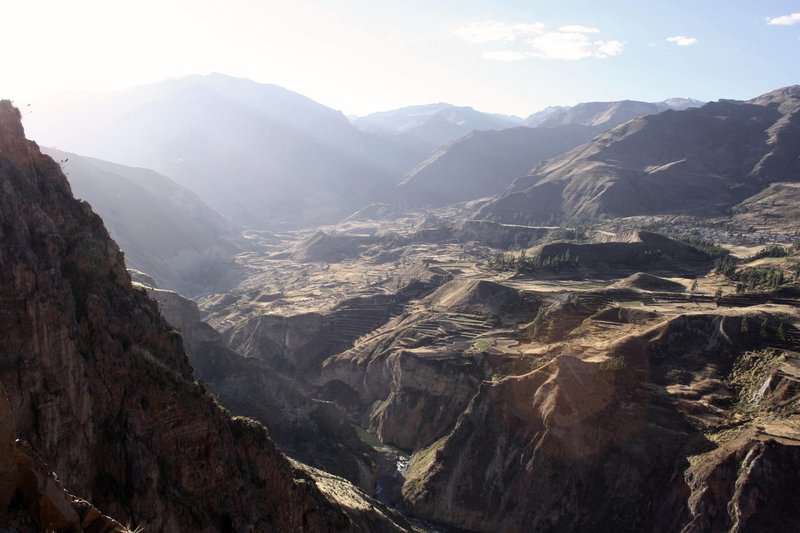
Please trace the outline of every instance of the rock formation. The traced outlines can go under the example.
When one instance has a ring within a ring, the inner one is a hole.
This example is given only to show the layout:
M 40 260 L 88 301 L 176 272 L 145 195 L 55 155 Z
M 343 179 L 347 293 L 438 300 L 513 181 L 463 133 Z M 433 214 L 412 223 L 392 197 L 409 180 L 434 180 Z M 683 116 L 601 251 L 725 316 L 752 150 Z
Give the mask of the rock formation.
M 386 468 L 387 458 L 360 439 L 354 426 L 334 404 L 313 399 L 305 393 L 303 385 L 290 377 L 284 365 L 284 375 L 271 365 L 266 357 L 244 357 L 229 348 L 219 333 L 201 319 L 197 304 L 171 291 L 148 288 L 148 293 L 156 300 L 165 319 L 180 331 L 195 375 L 203 384 L 233 414 L 252 418 L 267 426 L 271 438 L 288 455 L 309 465 L 349 480 L 370 494 L 374 495 L 379 471 Z
M 797 434 L 798 364 L 796 353 L 782 351 L 787 345 L 774 337 L 749 336 L 741 331 L 741 320 L 765 321 L 771 331 L 784 316 L 748 315 L 740 316 L 693 315 L 676 317 L 637 335 L 615 341 L 603 360 L 590 361 L 564 354 L 531 373 L 484 383 L 451 432 L 414 456 L 402 492 L 412 512 L 477 531 L 579 531 L 589 529 L 600 531 L 766 531 L 795 527 L 799 517 L 797 480 L 787 472 L 800 462 Z
M 271 442 L 262 426 L 246 419 L 232 419 L 194 380 L 179 335 L 161 318 L 156 305 L 143 290 L 133 289 L 120 252 L 89 205 L 75 200 L 58 165 L 24 137 L 19 112 L 7 100 L 0 103 L 0 219 L 2 234 L 0 261 L 0 308 L 3 318 L 0 340 L 0 379 L 11 406 L 16 434 L 48 467 L 69 492 L 80 495 L 120 522 L 146 526 L 148 531 L 292 531 L 397 530 L 405 527 L 400 520 L 381 510 L 347 484 L 330 483 L 288 460 Z M 41 490 L 43 481 L 17 483 L 15 501 L 27 502 L 29 490 Z M 2 448 L 8 456 L 8 425 L 5 421 Z M 43 528 L 42 515 L 28 513 L 38 528 Z M 59 525 L 58 530 L 70 530 L 75 521 Z

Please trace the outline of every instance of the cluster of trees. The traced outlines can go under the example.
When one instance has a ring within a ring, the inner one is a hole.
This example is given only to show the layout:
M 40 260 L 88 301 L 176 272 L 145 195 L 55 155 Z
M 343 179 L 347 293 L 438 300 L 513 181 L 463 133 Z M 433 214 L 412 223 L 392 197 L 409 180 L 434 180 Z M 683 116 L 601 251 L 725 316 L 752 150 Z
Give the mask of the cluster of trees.
M 706 240 L 696 236 L 684 236 L 676 238 L 695 249 L 702 252 L 711 257 L 720 259 L 729 256 L 730 252 L 725 248 L 718 245 L 711 241 Z
M 776 288 L 788 281 L 781 267 L 751 267 L 738 269 L 738 262 L 732 255 L 725 255 L 715 260 L 715 273 L 723 275 L 730 280 L 736 282 L 736 292 L 740 293 L 763 288 Z M 778 258 L 792 256 L 800 251 L 800 244 L 796 243 L 789 247 L 774 245 L 766 247 L 747 259 L 747 262 L 765 258 Z M 790 266 L 791 278 L 796 281 L 800 279 L 800 261 Z
M 562 253 L 546 256 L 527 257 L 525 249 L 518 254 L 511 252 L 507 253 L 499 252 L 487 259 L 487 264 L 490 269 L 501 271 L 508 271 L 513 270 L 519 273 L 531 273 L 538 269 L 544 268 L 554 270 L 558 273 L 565 265 L 576 265 L 580 261 L 578 256 L 573 257 L 571 251 L 568 249 Z
M 748 258 L 748 261 L 752 261 L 764 258 L 775 258 L 786 257 L 792 254 L 792 249 L 797 247 L 799 245 L 795 244 L 788 248 L 778 245 L 771 245 L 764 248 L 755 254 Z
M 715 273 L 724 275 L 727 278 L 731 279 L 735 275 L 738 262 L 734 257 L 728 254 L 715 260 L 714 267 Z
M 785 278 L 782 268 L 770 268 L 752 267 L 742 269 L 735 272 L 730 278 L 736 282 L 736 289 L 737 293 L 745 292 L 761 288 L 777 288 L 784 284 Z

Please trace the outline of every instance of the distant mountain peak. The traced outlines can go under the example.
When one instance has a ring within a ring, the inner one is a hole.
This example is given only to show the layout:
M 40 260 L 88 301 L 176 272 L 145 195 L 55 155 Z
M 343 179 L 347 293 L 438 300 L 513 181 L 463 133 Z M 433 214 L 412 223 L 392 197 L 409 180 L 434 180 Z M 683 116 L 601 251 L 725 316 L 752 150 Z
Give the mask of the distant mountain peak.
M 789 101 L 800 100 L 800 84 L 783 87 L 761 95 L 749 101 L 749 103 L 760 105 L 780 104 Z
M 580 103 L 573 106 L 551 106 L 531 115 L 524 121 L 524 125 L 532 127 L 544 126 L 581 125 L 600 127 L 609 129 L 638 117 L 661 112 L 670 109 L 680 110 L 703 105 L 701 101 L 689 98 L 669 98 L 660 102 L 648 102 L 632 100 L 626 100 L 603 102 L 598 101 Z
M 749 101 L 721 100 L 698 108 L 652 114 L 611 129 L 588 143 L 546 163 L 482 208 L 481 217 L 512 222 L 545 220 L 552 215 L 579 218 L 672 214 L 684 214 L 704 216 L 726 213 L 731 207 L 776 181 L 800 181 L 800 153 L 797 130 L 800 113 L 800 85 L 776 90 Z
M 472 106 L 459 106 L 441 102 L 439 103 L 410 106 L 392 110 L 375 113 L 353 120 L 353 125 L 364 131 L 386 135 L 398 136 L 410 143 L 422 146 L 428 150 L 432 150 L 473 131 L 500 130 L 521 125 L 522 119 L 518 117 L 477 111 Z

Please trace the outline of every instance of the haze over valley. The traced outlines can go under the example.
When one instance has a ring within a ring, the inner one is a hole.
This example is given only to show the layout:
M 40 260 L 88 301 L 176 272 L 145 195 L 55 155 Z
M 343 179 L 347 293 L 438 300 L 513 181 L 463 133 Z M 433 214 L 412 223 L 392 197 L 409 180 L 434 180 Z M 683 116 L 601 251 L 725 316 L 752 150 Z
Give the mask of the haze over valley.
M 274 531 L 452 532 L 605 531 L 800 531 L 800 82 L 787 66 L 799 60 L 800 14 L 791 2 L 757 5 L 607 6 L 580 1 L 569 11 L 550 5 L 476 2 L 387 6 L 305 0 L 289 6 L 245 2 L 233 8 L 205 0 L 190 8 L 167 2 L 120 11 L 100 3 L 67 10 L 52 1 L 40 5 L 52 42 L 30 44 L 25 61 L 42 61 L 66 30 L 49 19 L 58 16 L 77 39 L 63 42 L 74 68 L 38 62 L 36 75 L 14 59 L 0 111 L 0 530 L 73 532 Z M 151 31 L 140 49 L 130 47 L 125 19 Z M 15 6 L 13 15 L 29 21 L 33 7 Z M 725 53 L 739 45 L 736 68 Z M 109 33 L 91 17 L 104 15 Z

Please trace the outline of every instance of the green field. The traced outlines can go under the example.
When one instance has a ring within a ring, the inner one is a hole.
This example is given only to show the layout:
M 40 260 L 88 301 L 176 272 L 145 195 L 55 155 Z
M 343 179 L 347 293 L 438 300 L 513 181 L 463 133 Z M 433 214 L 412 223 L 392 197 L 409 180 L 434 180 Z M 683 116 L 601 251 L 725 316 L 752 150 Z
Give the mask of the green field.
M 488 339 L 476 339 L 472 346 L 475 350 L 479 352 L 483 352 L 490 348 L 490 347 L 494 346 L 494 340 Z
M 620 307 L 643 307 L 644 303 L 640 301 L 622 301 L 624 302 L 619 302 L 616 304 Z

